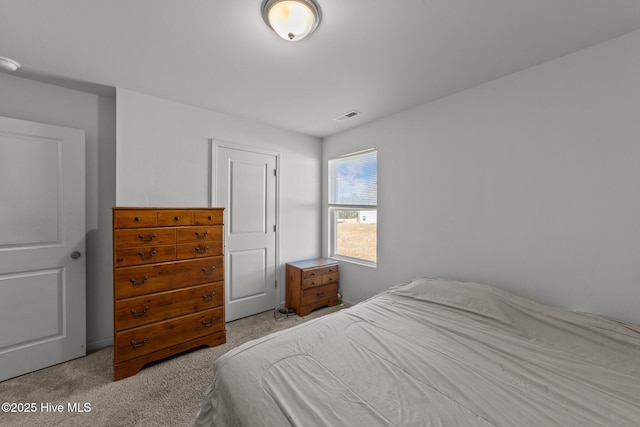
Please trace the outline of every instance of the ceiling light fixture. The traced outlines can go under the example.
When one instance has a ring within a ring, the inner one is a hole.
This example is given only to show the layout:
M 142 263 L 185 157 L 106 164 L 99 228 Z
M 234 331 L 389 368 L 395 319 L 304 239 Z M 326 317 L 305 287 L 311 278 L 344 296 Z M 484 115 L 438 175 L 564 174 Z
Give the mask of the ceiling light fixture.
M 2 69 L 10 71 L 16 71 L 20 66 L 20 64 L 16 61 L 6 57 L 0 56 L 0 69 Z
M 316 29 L 321 19 L 321 11 L 319 6 L 315 0 L 264 0 L 262 6 L 262 15 L 265 22 L 271 28 L 282 38 L 289 41 L 296 41 L 301 40 Z

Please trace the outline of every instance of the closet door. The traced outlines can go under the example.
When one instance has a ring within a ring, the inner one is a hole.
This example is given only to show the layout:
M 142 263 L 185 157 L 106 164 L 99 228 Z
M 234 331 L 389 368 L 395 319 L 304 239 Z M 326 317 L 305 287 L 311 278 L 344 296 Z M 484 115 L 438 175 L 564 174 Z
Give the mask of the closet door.
M 225 267 L 227 291 L 226 320 L 230 321 L 272 309 L 276 306 L 276 187 L 277 156 L 254 151 L 249 148 L 239 149 L 224 147 L 216 147 L 217 206 L 225 207 Z
M 7 118 L 0 117 L 0 381 L 85 355 L 86 333 L 85 270 L 85 140 L 84 131 Z

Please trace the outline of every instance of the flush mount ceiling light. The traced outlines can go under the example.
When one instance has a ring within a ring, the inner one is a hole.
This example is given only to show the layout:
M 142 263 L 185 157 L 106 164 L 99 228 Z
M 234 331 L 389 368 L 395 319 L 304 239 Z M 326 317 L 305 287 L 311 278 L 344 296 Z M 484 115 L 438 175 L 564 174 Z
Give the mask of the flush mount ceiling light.
M 16 61 L 6 57 L 0 56 L 0 69 L 2 69 L 10 71 L 16 71 L 20 66 L 20 64 Z
M 265 22 L 271 28 L 282 38 L 289 41 L 297 41 L 302 39 L 314 31 L 319 24 L 321 17 L 321 11 L 318 4 L 313 0 L 264 0 L 262 6 L 262 15 Z

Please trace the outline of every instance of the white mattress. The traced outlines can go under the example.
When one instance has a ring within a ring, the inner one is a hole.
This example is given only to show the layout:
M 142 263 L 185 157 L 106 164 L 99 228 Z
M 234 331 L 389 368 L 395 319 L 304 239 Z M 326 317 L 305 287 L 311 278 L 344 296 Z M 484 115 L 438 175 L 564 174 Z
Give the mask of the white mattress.
M 623 324 L 592 315 L 570 312 L 542 305 L 486 285 L 427 278 L 421 278 L 392 288 L 361 304 L 245 344 L 220 357 L 215 363 L 213 382 L 206 392 L 196 425 L 205 426 L 512 426 L 640 426 L 640 332 Z

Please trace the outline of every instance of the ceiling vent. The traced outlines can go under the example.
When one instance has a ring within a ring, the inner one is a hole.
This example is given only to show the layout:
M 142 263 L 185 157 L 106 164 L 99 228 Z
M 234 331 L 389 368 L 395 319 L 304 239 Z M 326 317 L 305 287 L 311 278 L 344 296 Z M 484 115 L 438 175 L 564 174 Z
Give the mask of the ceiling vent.
M 361 115 L 361 113 L 357 111 L 353 110 L 351 111 L 334 118 L 335 121 L 340 122 L 350 119 L 351 119 L 360 115 Z

